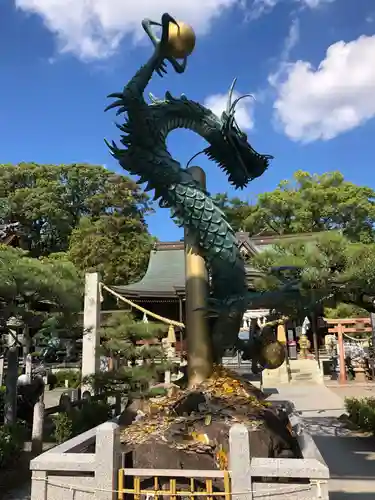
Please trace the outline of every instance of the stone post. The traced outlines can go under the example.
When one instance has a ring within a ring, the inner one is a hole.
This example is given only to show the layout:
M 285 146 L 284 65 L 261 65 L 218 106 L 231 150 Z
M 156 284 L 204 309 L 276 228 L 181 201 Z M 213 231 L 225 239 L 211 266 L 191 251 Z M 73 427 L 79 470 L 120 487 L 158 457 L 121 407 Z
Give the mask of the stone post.
M 107 422 L 97 427 L 95 455 L 96 459 L 95 474 L 97 490 L 95 496 L 95 500 L 115 500 L 119 497 L 116 492 L 117 488 L 117 484 L 118 470 L 120 466 L 120 453 L 121 447 L 119 430 L 119 426 L 112 422 Z
M 231 475 L 232 500 L 253 500 L 252 488 L 251 467 L 250 442 L 250 438 L 248 430 L 243 424 L 235 424 L 230 428 L 229 439 L 230 454 L 229 459 L 229 467 Z
M 18 356 L 17 349 L 16 345 L 14 345 L 8 349 L 7 356 L 8 367 L 7 368 L 6 387 L 6 391 L 4 409 L 4 423 L 11 425 L 16 423 L 17 417 L 17 390 L 18 368 Z
M 32 471 L 31 491 L 31 495 L 30 500 L 41 500 L 41 499 L 45 500 L 47 497 L 47 477 L 48 479 L 47 471 L 41 470 L 42 471 L 36 470 Z
M 173 362 L 173 361 L 175 357 L 175 349 L 168 339 L 162 339 L 162 342 L 163 346 L 166 356 L 168 364 Z M 168 368 L 165 372 L 164 377 L 164 383 L 166 384 L 170 384 L 172 380 L 171 375 L 171 370 L 169 366 Z
M 38 402 L 34 405 L 33 421 L 32 432 L 32 450 L 33 454 L 38 455 L 42 453 L 43 449 L 43 439 L 44 417 L 45 408 L 44 401 L 44 393 Z
M 98 348 L 100 344 L 100 337 L 99 333 L 100 323 L 100 313 L 101 305 L 100 290 L 99 286 L 100 282 L 100 277 L 99 273 L 87 273 L 85 283 L 84 314 L 84 327 L 83 336 L 82 359 L 82 379 L 89 376 L 95 375 L 99 370 L 99 357 Z
M 3 354 L 0 358 L 0 388 L 3 384 L 4 374 L 4 356 Z
M 29 383 L 31 383 L 32 379 L 32 356 L 29 354 L 27 354 L 25 360 L 25 374 Z
M 80 393 L 79 389 L 72 389 L 70 392 L 71 401 L 73 404 L 77 403 L 80 399 Z

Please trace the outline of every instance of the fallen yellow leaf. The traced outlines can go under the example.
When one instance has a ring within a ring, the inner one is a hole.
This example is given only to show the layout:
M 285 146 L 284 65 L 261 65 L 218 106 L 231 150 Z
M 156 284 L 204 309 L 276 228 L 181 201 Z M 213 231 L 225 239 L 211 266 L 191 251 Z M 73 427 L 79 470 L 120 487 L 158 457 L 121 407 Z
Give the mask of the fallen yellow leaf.
M 193 431 L 191 435 L 194 440 L 208 445 L 210 443 L 209 436 L 208 438 L 207 434 L 201 434 L 194 432 Z

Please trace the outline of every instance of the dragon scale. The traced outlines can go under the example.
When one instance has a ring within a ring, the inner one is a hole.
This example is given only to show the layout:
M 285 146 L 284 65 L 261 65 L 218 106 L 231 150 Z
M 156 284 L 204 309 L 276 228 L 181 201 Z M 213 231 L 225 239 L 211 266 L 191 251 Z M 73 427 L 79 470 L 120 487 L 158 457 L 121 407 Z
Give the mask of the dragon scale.
M 234 117 L 236 101 L 232 102 L 233 84 L 229 93 L 227 111 L 219 118 L 210 110 L 183 95 L 177 99 L 167 92 L 164 99 L 158 99 L 151 95 L 148 102 L 144 96 L 145 90 L 154 73 L 161 75 L 166 72 L 166 61 L 170 62 L 175 70 L 181 74 L 185 69 L 186 59 L 182 65 L 167 54 L 167 34 L 169 22 L 175 21 L 165 13 L 162 18 L 163 35 L 161 40 L 157 40 L 150 28 L 151 21 L 144 20 L 143 25 L 155 46 L 154 52 L 146 64 L 142 66 L 121 92 L 108 96 L 116 100 L 106 109 L 117 108 L 117 115 L 123 116 L 123 122 L 117 125 L 121 132 L 121 146 L 107 143 L 113 156 L 128 173 L 139 177 L 138 184 L 147 183 L 146 191 L 155 191 L 154 199 L 159 201 L 159 206 L 171 209 L 172 215 L 177 224 L 185 228 L 194 236 L 209 269 L 211 278 L 211 296 L 209 309 L 217 311 L 212 331 L 216 357 L 220 357 L 225 349 L 238 345 L 238 335 L 243 315 L 254 295 L 248 293 L 244 264 L 234 232 L 221 209 L 214 203 L 209 194 L 193 179 L 190 172 L 171 156 L 167 148 L 166 140 L 169 133 L 178 128 L 184 128 L 195 132 L 207 141 L 208 146 L 203 152 L 226 173 L 230 182 L 237 188 L 243 188 L 253 179 L 261 175 L 267 168 L 271 156 L 258 154 L 249 144 L 246 135 L 238 128 Z

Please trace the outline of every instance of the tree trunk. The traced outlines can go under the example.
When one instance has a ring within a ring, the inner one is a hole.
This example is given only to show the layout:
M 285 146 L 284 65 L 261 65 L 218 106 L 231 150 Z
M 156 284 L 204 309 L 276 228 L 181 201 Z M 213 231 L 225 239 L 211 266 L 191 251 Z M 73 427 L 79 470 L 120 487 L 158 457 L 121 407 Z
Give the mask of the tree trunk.
M 25 325 L 23 329 L 23 338 L 22 343 L 23 357 L 24 363 L 26 362 L 26 358 L 29 353 L 30 355 L 31 347 L 31 339 L 29 333 L 29 329 L 27 325 Z

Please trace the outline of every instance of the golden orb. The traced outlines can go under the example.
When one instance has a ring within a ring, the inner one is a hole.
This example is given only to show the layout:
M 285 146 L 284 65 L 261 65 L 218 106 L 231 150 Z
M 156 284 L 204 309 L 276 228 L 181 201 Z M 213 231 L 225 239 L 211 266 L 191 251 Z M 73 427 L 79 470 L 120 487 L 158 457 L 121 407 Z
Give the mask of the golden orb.
M 261 350 L 261 361 L 264 367 L 268 369 L 277 369 L 282 365 L 285 360 L 285 349 L 283 345 L 278 341 L 274 341 L 272 342 L 266 342 L 263 346 Z
M 178 26 L 172 23 L 169 23 L 169 30 L 168 49 L 169 55 L 178 59 L 182 59 L 190 55 L 193 51 L 195 47 L 196 39 L 195 33 L 191 26 L 183 22 L 177 21 Z

